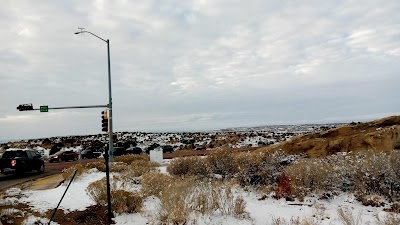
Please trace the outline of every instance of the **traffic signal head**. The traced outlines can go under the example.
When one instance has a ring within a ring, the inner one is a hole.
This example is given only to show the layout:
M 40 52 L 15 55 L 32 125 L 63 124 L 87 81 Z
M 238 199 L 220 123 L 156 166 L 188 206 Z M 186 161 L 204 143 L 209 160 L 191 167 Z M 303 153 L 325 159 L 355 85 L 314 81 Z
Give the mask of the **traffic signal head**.
M 22 104 L 20 105 L 16 108 L 20 111 L 25 111 L 34 110 L 33 107 L 33 105 L 31 104 Z
M 108 132 L 108 114 L 107 110 L 103 110 L 105 111 L 102 111 L 102 131 L 107 132 Z

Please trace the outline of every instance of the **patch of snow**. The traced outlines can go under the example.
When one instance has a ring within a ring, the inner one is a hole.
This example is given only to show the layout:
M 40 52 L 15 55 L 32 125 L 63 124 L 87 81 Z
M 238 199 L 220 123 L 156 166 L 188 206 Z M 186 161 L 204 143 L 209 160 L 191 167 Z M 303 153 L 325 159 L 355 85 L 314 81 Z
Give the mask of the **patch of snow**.
M 73 211 L 77 210 L 81 211 L 86 209 L 88 206 L 95 205 L 95 203 L 86 192 L 86 187 L 91 183 L 105 177 L 105 173 L 97 172 L 90 172 L 92 173 L 87 173 L 81 176 L 81 179 L 72 182 L 66 194 L 59 207 L 61 209 L 68 211 Z M 45 212 L 56 207 L 58 203 L 65 191 L 68 185 L 61 185 L 58 187 L 53 189 L 45 190 L 31 190 L 22 192 L 23 195 L 20 200 L 21 203 L 25 203 L 33 208 L 33 210 L 41 212 Z

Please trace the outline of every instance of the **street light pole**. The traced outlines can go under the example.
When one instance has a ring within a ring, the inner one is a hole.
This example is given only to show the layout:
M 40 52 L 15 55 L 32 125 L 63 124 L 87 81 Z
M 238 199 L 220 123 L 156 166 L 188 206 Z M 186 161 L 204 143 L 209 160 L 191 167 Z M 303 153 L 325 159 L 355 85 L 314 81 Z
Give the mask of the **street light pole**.
M 78 28 L 82 30 L 78 32 L 75 32 L 75 34 L 88 33 L 107 43 L 108 64 L 108 83 L 109 101 L 108 105 L 109 113 L 109 128 L 108 132 L 109 138 L 109 148 L 110 160 L 108 161 L 112 162 L 113 160 L 113 124 L 112 119 L 113 121 L 112 112 L 112 100 L 111 81 L 111 75 L 110 60 L 110 56 L 109 39 L 106 40 L 102 38 L 91 32 L 84 30 L 84 28 Z
M 108 105 L 109 111 L 109 130 L 108 128 L 109 134 L 109 153 L 111 156 L 109 155 L 109 162 L 112 162 L 113 160 L 113 127 L 112 104 L 112 100 L 111 81 L 111 77 L 110 58 L 110 54 L 109 39 L 107 39 L 107 43 L 108 61 L 108 81 L 109 99 L 109 107 Z
M 82 30 L 78 32 L 75 32 L 75 34 L 88 33 L 94 36 L 107 43 L 108 66 L 108 85 L 109 99 L 108 108 L 109 112 L 108 119 L 109 129 L 108 127 L 109 143 L 109 147 L 108 151 L 105 152 L 106 175 L 107 197 L 108 207 L 107 205 L 108 211 L 108 221 L 110 225 L 112 222 L 113 215 L 111 207 L 111 195 L 110 184 L 109 167 L 109 163 L 113 161 L 113 127 L 112 118 L 113 120 L 112 113 L 112 101 L 111 80 L 110 55 L 109 40 L 109 39 L 106 40 L 88 31 L 85 31 L 84 28 L 78 28 L 78 29 Z

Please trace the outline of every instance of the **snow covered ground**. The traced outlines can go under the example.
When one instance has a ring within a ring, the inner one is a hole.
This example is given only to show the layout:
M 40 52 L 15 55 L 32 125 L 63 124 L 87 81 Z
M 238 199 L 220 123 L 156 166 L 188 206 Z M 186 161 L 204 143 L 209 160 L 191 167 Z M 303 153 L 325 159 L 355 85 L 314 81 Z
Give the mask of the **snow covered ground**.
M 302 220 L 307 219 L 315 222 L 310 224 L 333 225 L 341 225 L 342 223 L 338 214 L 338 210 L 341 209 L 352 214 L 354 218 L 360 217 L 361 223 L 357 224 L 377 224 L 377 217 L 383 218 L 389 215 L 383 211 L 383 207 L 365 207 L 350 194 L 342 194 L 330 200 L 319 200 L 315 198 L 306 198 L 304 202 L 289 202 L 283 199 L 278 200 L 272 197 L 260 200 L 261 195 L 253 191 L 245 191 L 240 188 L 235 188 L 235 195 L 241 195 L 246 202 L 246 211 L 249 212 L 250 217 L 246 219 L 240 219 L 229 216 L 213 215 L 190 215 L 191 220 L 189 224 L 196 224 L 200 225 L 213 224 L 244 224 L 265 225 L 272 224 L 273 219 L 290 222 L 297 219 Z M 15 202 L 24 203 L 32 207 L 32 211 L 43 212 L 54 209 L 67 187 L 67 183 L 56 188 L 48 190 L 22 190 L 15 188 L 10 189 L 7 191 L 4 199 L 0 200 L 0 204 L 4 204 L 4 202 Z M 80 211 L 96 203 L 86 194 L 85 188 L 91 183 L 104 177 L 106 174 L 93 169 L 81 176 L 72 183 L 63 201 L 59 208 L 68 212 L 78 210 Z M 155 197 L 150 196 L 146 200 L 141 214 L 124 214 L 116 215 L 115 220 L 116 224 L 120 225 L 125 224 L 157 224 L 157 213 L 159 209 L 159 200 Z M 23 223 L 27 225 L 35 222 L 38 218 L 31 216 Z M 158 167 L 161 172 L 166 173 L 166 166 Z M 47 223 L 49 219 L 41 218 L 42 223 Z

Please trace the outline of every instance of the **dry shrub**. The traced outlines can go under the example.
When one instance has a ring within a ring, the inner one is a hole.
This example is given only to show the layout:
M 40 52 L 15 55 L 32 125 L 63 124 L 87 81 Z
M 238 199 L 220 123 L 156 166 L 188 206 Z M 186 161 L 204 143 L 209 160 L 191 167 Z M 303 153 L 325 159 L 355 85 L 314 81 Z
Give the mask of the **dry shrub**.
M 106 171 L 106 167 L 105 162 L 101 161 L 97 161 L 93 162 L 90 162 L 85 165 L 86 168 L 90 169 L 95 168 L 102 172 L 105 172 Z
M 274 152 L 262 151 L 264 152 L 247 153 L 243 153 L 239 154 L 235 157 L 235 161 L 237 170 L 236 178 L 241 186 L 246 186 L 253 185 L 251 186 L 268 185 L 276 185 L 278 178 L 279 177 L 283 167 L 280 162 L 287 156 L 283 152 L 279 151 Z
M 400 152 L 398 151 L 394 151 L 389 154 L 390 159 L 389 160 L 389 164 L 391 171 L 392 178 L 387 177 L 387 182 L 389 187 L 390 187 L 388 191 L 388 197 L 389 197 L 391 201 L 400 201 Z
M 133 163 L 131 162 L 139 160 L 144 161 L 150 161 L 150 157 L 147 155 L 135 155 L 130 154 L 126 155 L 118 156 L 114 158 L 114 162 L 122 162 L 128 164 Z
M 109 171 L 112 172 L 117 172 L 119 173 L 126 170 L 128 166 L 129 165 L 123 162 L 113 162 L 115 163 L 110 163 Z
M 390 208 L 386 208 L 383 210 L 387 212 L 400 213 L 400 204 L 399 202 L 395 202 L 391 204 Z
M 193 179 L 176 179 L 175 182 L 171 182 L 167 189 L 163 192 L 157 192 L 162 194 L 159 196 L 161 204 L 160 203 L 161 209 L 159 213 L 159 218 L 161 222 L 168 224 L 184 224 L 187 222 L 190 212 L 189 208 L 186 203 L 185 199 L 188 194 L 193 183 Z
M 361 214 L 360 212 L 356 218 L 355 218 L 351 212 L 351 211 L 346 209 L 340 208 L 337 211 L 339 218 L 343 225 L 361 225 L 362 223 Z
M 197 157 L 183 157 L 181 158 L 177 158 L 171 161 L 169 165 L 167 166 L 167 170 L 171 175 L 180 176 L 186 176 L 207 177 L 209 173 L 207 167 L 206 160 L 205 158 Z
M 284 218 L 272 218 L 272 222 L 271 225 L 319 225 L 320 223 L 321 222 L 316 219 L 312 218 L 307 218 L 301 219 L 297 217 L 293 217 L 288 223 Z
M 325 220 L 323 219 L 328 218 L 325 213 L 326 209 L 325 205 L 321 203 L 317 203 L 313 205 L 313 217 L 321 221 L 321 220 Z
M 362 195 L 358 200 L 365 206 L 380 207 L 385 205 L 385 199 L 378 195 Z
M 183 181 L 186 183 L 187 191 L 188 191 L 186 195 L 185 200 L 187 206 L 191 211 L 195 211 L 204 214 L 210 214 L 218 212 L 222 215 L 232 215 L 238 218 L 246 218 L 250 215 L 245 211 L 246 203 L 242 197 L 240 196 L 235 197 L 232 191 L 232 184 L 225 182 L 213 182 L 203 181 L 192 179 L 187 180 Z
M 291 196 L 291 187 L 290 180 L 288 176 L 284 174 L 282 174 L 279 178 L 277 185 L 276 191 L 275 192 L 276 198 L 286 198 Z
M 135 160 L 137 161 L 132 161 L 129 165 L 124 168 L 126 169 L 122 171 L 121 176 L 128 181 L 130 181 L 134 178 L 139 177 L 153 170 L 155 166 L 156 167 L 160 165 L 159 164 L 154 162 L 141 160 Z
M 389 178 L 393 177 L 390 170 L 389 163 L 389 158 L 387 154 L 383 153 L 376 153 L 368 152 L 366 153 L 360 153 L 355 157 L 359 158 L 354 165 L 356 169 L 355 173 L 353 175 L 352 179 L 354 183 L 354 191 L 358 196 L 367 195 L 378 193 L 383 193 L 387 191 L 385 183 Z
M 250 215 L 249 214 L 245 209 L 246 207 L 246 203 L 242 196 L 237 196 L 234 202 L 233 212 L 232 212 L 235 217 L 240 218 L 249 218 Z
M 249 213 L 245 211 L 246 203 L 242 197 L 240 196 L 235 197 L 232 191 L 232 184 L 224 182 L 211 182 L 197 179 L 193 177 L 184 177 L 186 178 L 175 179 L 160 196 L 161 206 L 160 214 L 159 214 L 161 222 L 172 224 L 179 224 L 186 223 L 190 214 L 193 212 L 204 214 L 211 214 L 218 213 L 221 215 L 230 215 L 239 218 L 249 218 Z
M 351 174 L 350 178 L 353 183 L 352 190 L 358 196 L 369 195 L 377 193 L 378 194 L 387 197 L 391 201 L 396 201 L 400 200 L 400 153 L 396 152 L 383 153 L 381 152 L 360 152 L 351 157 L 355 158 L 353 167 L 354 169 Z
M 293 197 L 302 197 L 306 196 L 311 193 L 322 192 L 333 192 L 338 191 L 339 187 L 337 186 L 341 186 L 343 182 L 342 181 L 335 171 L 336 168 L 330 163 L 326 161 L 319 159 L 304 159 L 296 163 L 285 168 L 284 172 L 290 179 L 292 189 L 291 189 Z
M 89 170 L 88 169 L 79 164 L 77 164 L 65 169 L 64 168 L 62 175 L 65 181 L 67 181 L 71 179 L 76 170 L 77 170 L 77 172 L 74 179 L 75 179 L 80 176 L 85 172 Z
M 107 204 L 107 192 L 106 179 L 105 177 L 103 178 L 88 185 L 88 186 L 86 189 L 87 194 L 91 197 L 91 199 L 95 201 L 97 205 L 103 205 Z
M 237 167 L 235 163 L 235 159 L 232 151 L 221 149 L 223 150 L 215 150 L 211 151 L 211 154 L 206 157 L 206 161 L 208 166 L 209 171 L 214 174 L 217 174 L 222 175 L 223 178 L 227 177 L 231 177 L 236 173 L 237 169 Z
M 113 210 L 119 213 L 129 213 L 140 212 L 143 204 L 143 197 L 140 193 L 134 192 L 129 192 L 125 190 L 121 190 L 117 189 L 117 185 L 118 179 L 114 180 L 110 181 L 111 197 L 111 202 Z M 91 198 L 93 200 L 99 205 L 107 205 L 107 194 L 106 177 L 99 180 L 91 183 L 86 189 L 87 193 Z
M 400 223 L 400 214 L 390 213 L 383 219 L 382 219 L 377 216 L 376 215 L 377 225 L 399 225 Z
M 0 211 L 0 224 L 22 224 L 22 220 L 23 222 L 27 217 L 29 214 L 17 208 L 2 208 Z
M 144 196 L 139 193 L 135 192 L 134 193 L 126 191 L 127 190 L 112 190 L 111 193 L 111 197 L 112 209 L 118 213 L 136 213 L 141 211 L 143 204 L 143 197 Z
M 169 185 L 172 183 L 173 179 L 171 176 L 157 172 L 150 172 L 143 175 L 141 182 L 144 194 L 147 196 L 153 195 L 159 197 L 161 196 L 164 190 L 164 189 L 168 188 L 168 192 L 170 189 Z

